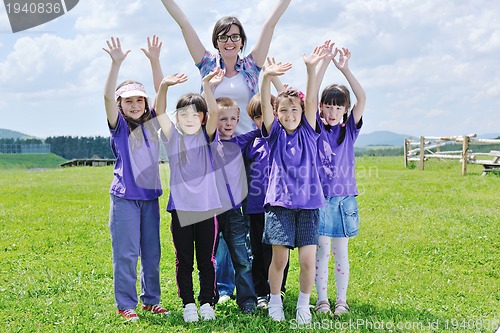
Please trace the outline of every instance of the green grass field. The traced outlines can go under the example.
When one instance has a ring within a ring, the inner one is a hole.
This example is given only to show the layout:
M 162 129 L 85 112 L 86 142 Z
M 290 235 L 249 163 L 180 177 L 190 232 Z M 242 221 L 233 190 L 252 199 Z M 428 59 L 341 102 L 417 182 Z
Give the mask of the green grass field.
M 500 201 L 498 195 L 500 188 L 500 175 L 481 176 L 481 166 L 470 165 L 467 177 L 461 176 L 459 162 L 428 161 L 425 171 L 403 168 L 403 157 L 360 157 L 357 161 L 361 226 L 360 235 L 350 241 L 351 278 L 348 293 L 352 313 L 340 319 L 315 316 L 313 327 L 305 327 L 303 331 L 388 332 L 493 332 L 500 323 L 500 241 Z M 268 319 L 264 311 L 253 316 L 242 316 L 233 301 L 216 307 L 217 321 L 185 324 L 182 319 L 182 304 L 176 293 L 174 253 L 169 230 L 170 219 L 166 211 L 162 211 L 162 304 L 171 310 L 172 316 L 161 318 L 138 311 L 141 319 L 138 323 L 125 324 L 114 314 L 110 236 L 108 231 L 109 187 L 112 177 L 112 167 L 85 167 L 43 170 L 16 169 L 0 167 L 0 332 L 293 332 L 298 328 L 294 321 L 275 323 Z M 285 307 L 287 319 L 295 319 L 294 309 L 298 293 L 298 265 L 295 250 L 292 254 Z M 335 284 L 331 273 L 330 294 L 334 302 Z M 168 197 L 166 188 L 160 202 L 164 209 Z M 316 296 L 313 291 L 311 303 L 315 304 Z
M 36 168 L 40 169 L 51 168 L 55 168 L 67 160 L 62 157 L 52 153 L 49 154 L 0 154 L 0 169 L 29 169 Z

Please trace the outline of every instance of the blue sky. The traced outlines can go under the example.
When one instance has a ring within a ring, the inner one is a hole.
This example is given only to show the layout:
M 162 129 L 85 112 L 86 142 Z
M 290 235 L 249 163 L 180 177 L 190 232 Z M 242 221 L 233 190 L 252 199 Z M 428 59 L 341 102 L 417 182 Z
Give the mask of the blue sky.
M 290 62 L 295 66 L 282 80 L 305 91 L 305 67 L 300 56 L 330 38 L 340 47 L 348 47 L 352 53 L 350 67 L 365 89 L 367 96 L 363 133 L 385 130 L 403 134 L 436 136 L 493 133 L 500 133 L 500 19 L 500 2 L 489 0 L 436 1 L 428 0 L 354 0 L 348 1 L 326 0 L 293 0 L 276 28 L 270 54 L 278 60 Z M 180 30 L 164 8 L 160 0 L 82 0 L 73 10 L 55 20 L 23 32 L 12 33 L 4 6 L 0 7 L 0 127 L 39 137 L 66 135 L 81 136 L 108 135 L 102 94 L 111 59 L 102 49 L 110 36 L 120 36 L 123 48 L 132 50 L 123 65 L 119 80 L 134 79 L 144 83 L 151 98 L 154 94 L 148 60 L 139 49 L 146 46 L 146 37 L 158 34 L 163 42 L 161 61 L 165 75 L 181 71 L 189 76 L 188 82 L 170 89 L 168 97 L 170 112 L 180 94 L 199 90 L 200 77 L 184 43 Z M 249 38 L 247 52 L 251 49 L 261 26 L 274 4 L 272 0 L 239 1 L 219 0 L 178 0 L 179 5 L 186 13 L 207 48 L 213 50 L 210 40 L 213 25 L 220 16 L 233 15 L 240 17 Z M 345 82 L 334 66 L 330 66 L 323 83 Z

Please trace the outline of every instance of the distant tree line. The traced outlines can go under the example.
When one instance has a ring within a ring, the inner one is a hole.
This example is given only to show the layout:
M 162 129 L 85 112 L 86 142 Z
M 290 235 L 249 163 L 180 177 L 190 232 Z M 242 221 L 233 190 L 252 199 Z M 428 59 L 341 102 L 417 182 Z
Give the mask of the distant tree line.
M 114 158 L 109 143 L 109 137 L 100 137 L 102 136 L 88 137 L 57 136 L 55 137 L 49 137 L 45 139 L 0 139 L 0 148 L 2 145 L 10 147 L 11 153 L 20 152 L 23 145 L 30 144 L 50 144 L 50 152 L 60 156 L 66 159 L 89 158 Z M 19 146 L 19 150 L 15 148 Z
M 22 151 L 21 146 L 29 144 L 51 144 L 50 152 L 67 159 L 88 158 L 114 158 L 109 143 L 109 137 L 100 137 L 102 136 L 88 137 L 57 136 L 44 139 L 0 139 L 0 153 L 19 153 Z M 403 148 L 391 146 L 372 148 L 368 146 L 366 147 L 356 147 L 355 152 L 356 156 L 403 156 Z M 488 152 L 491 150 L 499 150 L 499 145 L 475 145 L 468 147 L 475 152 Z M 457 150 L 461 150 L 461 145 L 455 144 L 451 144 L 441 147 L 441 151 Z M 9 151 L 2 151 L 2 147 L 8 147 Z

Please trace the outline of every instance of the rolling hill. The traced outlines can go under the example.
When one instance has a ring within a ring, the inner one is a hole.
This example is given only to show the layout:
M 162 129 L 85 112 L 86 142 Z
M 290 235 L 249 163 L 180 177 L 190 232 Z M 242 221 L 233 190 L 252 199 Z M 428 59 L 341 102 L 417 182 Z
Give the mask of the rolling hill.
M 388 131 L 375 131 L 375 132 L 364 134 L 360 134 L 355 144 L 355 147 L 376 146 L 403 146 L 404 139 L 410 137 L 411 135 L 400 134 Z
M 36 138 L 32 136 L 30 136 L 28 135 L 20 132 L 7 129 L 1 129 L 0 127 L 0 139 L 25 139 Z

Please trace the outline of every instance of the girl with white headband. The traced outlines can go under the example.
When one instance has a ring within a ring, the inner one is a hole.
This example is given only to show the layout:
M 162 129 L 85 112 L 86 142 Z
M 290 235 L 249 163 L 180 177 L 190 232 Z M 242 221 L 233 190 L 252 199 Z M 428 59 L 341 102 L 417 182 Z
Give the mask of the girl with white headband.
M 141 257 L 140 277 L 142 309 L 161 316 L 169 313 L 159 305 L 160 297 L 160 276 L 159 272 L 160 256 L 160 214 L 158 198 L 162 193 L 158 166 L 159 154 L 159 141 L 157 135 L 159 128 L 155 110 L 149 107 L 147 96 L 143 85 L 134 81 L 125 81 L 116 88 L 118 74 L 122 63 L 130 51 L 122 51 L 119 38 L 112 38 L 107 43 L 108 48 L 102 48 L 110 55 L 112 62 L 104 92 L 106 114 L 111 136 L 111 147 L 116 159 L 111 190 L 109 225 L 112 243 L 115 303 L 119 314 L 128 321 L 135 321 L 140 319 L 135 311 L 138 301 L 136 286 L 138 257 Z M 161 43 L 155 35 L 151 43 L 148 37 L 148 50 L 142 49 L 151 63 L 156 88 L 162 80 L 162 74 L 159 58 Z

